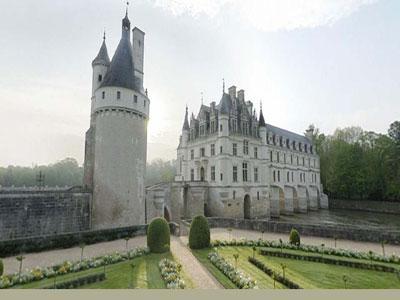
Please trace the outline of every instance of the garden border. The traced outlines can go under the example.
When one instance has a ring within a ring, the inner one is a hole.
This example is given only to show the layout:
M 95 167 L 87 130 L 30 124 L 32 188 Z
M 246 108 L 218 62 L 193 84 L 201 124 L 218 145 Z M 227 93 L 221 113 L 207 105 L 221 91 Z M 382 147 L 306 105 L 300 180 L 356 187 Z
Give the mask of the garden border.
M 75 279 L 58 283 L 57 282 L 55 286 L 53 285 L 41 288 L 43 289 L 74 289 L 81 286 L 98 282 L 100 282 L 106 279 L 105 273 L 98 273 L 96 274 L 92 274 Z

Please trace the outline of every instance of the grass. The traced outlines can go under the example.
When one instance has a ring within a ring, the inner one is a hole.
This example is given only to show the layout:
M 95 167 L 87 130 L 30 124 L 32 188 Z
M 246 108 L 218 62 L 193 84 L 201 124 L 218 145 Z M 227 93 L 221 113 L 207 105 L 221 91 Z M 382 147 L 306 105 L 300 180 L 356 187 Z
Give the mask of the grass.
M 129 288 L 148 289 L 165 289 L 166 287 L 158 268 L 159 261 L 164 258 L 175 260 L 172 254 L 169 251 L 168 253 L 158 254 L 151 254 L 132 259 L 132 260 L 106 266 L 106 278 L 104 281 L 98 282 L 80 287 L 82 289 L 125 289 Z M 60 282 L 70 280 L 90 274 L 103 272 L 103 267 L 87 270 L 76 273 L 72 273 L 57 277 L 57 282 Z M 15 286 L 14 288 L 31 289 L 40 288 L 54 284 L 54 278 L 51 278 L 22 285 Z M 181 274 L 186 284 L 186 288 L 193 288 L 193 284 L 190 278 L 181 270 Z M 132 269 L 130 265 L 133 263 L 136 266 Z
M 257 286 L 261 289 L 273 289 L 274 287 L 273 279 L 257 268 L 248 262 L 248 256 L 252 255 L 252 251 L 250 247 L 219 247 L 219 253 L 229 262 L 234 265 L 235 263 L 233 256 L 233 254 L 239 253 L 238 264 L 238 268 L 243 271 L 253 279 L 257 281 Z M 215 267 L 207 257 L 208 253 L 213 249 L 204 249 L 200 250 L 191 250 L 194 255 L 208 270 L 226 289 L 233 289 L 238 288 L 230 281 L 231 280 Z M 283 285 L 276 281 L 275 285 L 276 289 L 280 289 L 285 288 Z
M 256 254 L 256 258 L 260 260 L 277 272 L 282 273 L 281 263 L 286 264 L 285 276 L 306 289 L 344 289 L 343 275 L 347 275 L 348 279 L 346 284 L 349 289 L 400 289 L 400 280 L 396 274 L 370 270 L 359 269 L 348 267 L 305 261 L 276 257 L 268 257 Z M 240 247 L 229 246 L 218 248 L 219 254 L 234 264 L 233 254 L 239 253 L 238 267 L 256 280 L 259 288 L 264 289 L 269 289 L 273 288 L 273 280 L 266 274 L 258 269 L 247 261 L 247 257 L 252 256 L 253 251 L 251 247 Z M 234 284 L 208 260 L 207 255 L 212 249 L 205 249 L 203 250 L 191 250 L 196 257 L 225 288 L 235 288 Z M 286 288 L 280 284 L 276 283 L 276 288 Z M 304 254 L 304 251 L 297 251 L 299 253 Z M 346 259 L 350 260 L 361 261 L 356 259 Z M 294 252 L 297 250 L 289 250 Z

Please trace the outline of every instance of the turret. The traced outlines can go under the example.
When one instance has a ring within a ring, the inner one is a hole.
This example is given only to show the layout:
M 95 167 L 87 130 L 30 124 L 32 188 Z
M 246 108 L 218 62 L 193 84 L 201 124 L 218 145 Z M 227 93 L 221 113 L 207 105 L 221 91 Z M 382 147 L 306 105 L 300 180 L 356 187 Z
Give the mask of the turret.
M 259 132 L 260 136 L 262 139 L 263 144 L 266 144 L 267 142 L 267 132 L 266 125 L 263 114 L 262 109 L 262 105 L 260 105 L 260 115 L 258 124 L 259 128 Z
M 93 97 L 95 91 L 100 87 L 110 65 L 110 61 L 105 41 L 105 34 L 104 32 L 103 38 L 103 42 L 98 53 L 96 57 L 92 62 L 93 75 L 92 78 L 92 95 Z
M 184 147 L 186 146 L 189 139 L 189 133 L 190 129 L 188 119 L 188 108 L 186 105 L 186 110 L 184 122 L 182 130 L 182 147 Z

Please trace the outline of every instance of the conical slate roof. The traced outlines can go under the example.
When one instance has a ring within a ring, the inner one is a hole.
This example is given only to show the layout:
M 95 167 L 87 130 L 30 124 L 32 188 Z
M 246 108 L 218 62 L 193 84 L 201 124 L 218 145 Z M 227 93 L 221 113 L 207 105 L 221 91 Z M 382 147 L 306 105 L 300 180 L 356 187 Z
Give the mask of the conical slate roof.
M 130 42 L 128 38 L 122 37 L 120 41 L 115 53 L 112 59 L 110 67 L 107 72 L 101 87 L 112 86 L 120 87 L 124 87 L 130 89 L 135 89 L 134 70 L 132 55 L 132 47 Z
M 188 119 L 188 109 L 186 106 L 185 120 L 184 118 L 183 130 L 188 130 L 190 129 Z
M 265 127 L 266 125 L 265 121 L 263 116 L 262 109 L 260 109 L 259 125 L 259 127 Z
M 230 95 L 224 92 L 219 104 L 219 110 L 221 114 L 229 114 L 229 112 L 231 108 L 231 102 Z
M 104 38 L 100 49 L 98 54 L 94 60 L 92 62 L 92 66 L 99 64 L 107 66 L 109 66 L 110 62 L 106 45 L 105 40 Z

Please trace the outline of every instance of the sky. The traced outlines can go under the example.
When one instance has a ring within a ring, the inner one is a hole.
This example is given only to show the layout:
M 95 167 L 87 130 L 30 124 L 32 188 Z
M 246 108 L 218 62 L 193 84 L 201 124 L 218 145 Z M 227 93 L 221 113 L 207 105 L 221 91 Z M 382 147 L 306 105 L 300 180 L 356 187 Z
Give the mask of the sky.
M 301 134 L 312 123 L 326 134 L 332 134 L 337 127 L 356 126 L 380 133 L 386 133 L 390 123 L 400 119 L 400 17 L 400 1 L 394 0 L 242 0 L 134 0 L 129 4 L 129 17 L 133 25 L 145 31 L 145 70 L 144 85 L 148 90 L 151 103 L 148 130 L 148 160 L 175 158 L 186 106 L 197 115 L 201 102 L 202 92 L 204 105 L 221 99 L 223 77 L 227 88 L 233 85 L 245 90 L 246 100 L 252 100 L 258 111 L 261 102 L 266 122 Z M 89 126 L 92 70 L 91 63 L 100 48 L 104 28 L 109 55 L 113 55 L 121 35 L 121 21 L 125 12 L 125 0 L 0 0 L 0 166 L 48 164 L 69 157 L 76 158 L 82 165 L 84 154 L 84 135 Z

